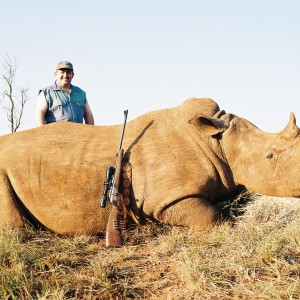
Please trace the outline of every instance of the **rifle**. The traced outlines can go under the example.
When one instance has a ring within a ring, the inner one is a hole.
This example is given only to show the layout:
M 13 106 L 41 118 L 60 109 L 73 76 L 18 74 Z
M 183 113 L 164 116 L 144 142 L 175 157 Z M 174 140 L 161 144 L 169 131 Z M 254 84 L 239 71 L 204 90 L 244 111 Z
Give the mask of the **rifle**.
M 120 247 L 123 245 L 121 231 L 121 219 L 122 215 L 117 205 L 118 200 L 120 201 L 122 197 L 120 193 L 120 181 L 122 164 L 124 152 L 122 148 L 122 145 L 125 129 L 128 112 L 127 109 L 124 113 L 124 122 L 118 151 L 116 157 L 115 167 L 107 166 L 106 173 L 106 180 L 104 183 L 104 189 L 101 201 L 100 207 L 105 209 L 108 196 L 107 195 L 109 190 L 109 199 L 112 205 L 106 229 L 106 246 L 111 247 Z

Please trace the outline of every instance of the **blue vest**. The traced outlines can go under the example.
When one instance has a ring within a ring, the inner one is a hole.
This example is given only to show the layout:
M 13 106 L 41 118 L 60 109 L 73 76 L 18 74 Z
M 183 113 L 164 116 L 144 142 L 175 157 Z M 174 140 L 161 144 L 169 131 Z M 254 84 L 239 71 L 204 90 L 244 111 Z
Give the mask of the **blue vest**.
M 61 89 L 56 81 L 53 86 L 50 86 L 40 91 L 44 93 L 45 98 L 48 105 L 48 109 L 45 115 L 45 120 L 46 124 L 59 121 L 68 121 L 78 123 L 83 123 L 84 111 L 84 107 L 87 101 L 86 98 L 86 94 L 83 90 L 78 87 L 71 85 L 71 90 L 70 94 Z

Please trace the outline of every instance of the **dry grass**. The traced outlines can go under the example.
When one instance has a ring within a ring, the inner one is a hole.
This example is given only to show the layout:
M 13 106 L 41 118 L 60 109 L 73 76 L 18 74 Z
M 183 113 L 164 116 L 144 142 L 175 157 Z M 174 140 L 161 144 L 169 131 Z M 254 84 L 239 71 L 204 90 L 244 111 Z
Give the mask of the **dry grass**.
M 20 230 L 8 230 L 0 232 L 0 299 L 7 299 L 220 299 L 300 299 L 300 228 L 299 224 L 300 204 L 299 199 L 279 198 L 251 195 L 256 201 L 251 201 L 243 209 L 243 214 L 236 217 L 234 224 L 225 223 L 206 233 L 196 233 L 184 228 L 172 228 L 150 224 L 133 230 L 125 234 L 126 247 L 118 249 L 106 249 L 103 238 L 86 236 L 68 237 L 60 237 L 48 232 L 35 231 L 31 228 Z

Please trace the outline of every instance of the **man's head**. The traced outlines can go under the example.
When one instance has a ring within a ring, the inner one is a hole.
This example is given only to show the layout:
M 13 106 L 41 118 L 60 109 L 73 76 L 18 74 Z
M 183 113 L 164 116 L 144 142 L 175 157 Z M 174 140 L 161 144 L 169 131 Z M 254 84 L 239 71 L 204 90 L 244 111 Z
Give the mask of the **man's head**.
M 73 66 L 70 62 L 66 61 L 62 61 L 58 63 L 55 71 L 54 74 L 56 78 L 58 84 L 62 87 L 69 87 L 74 76 L 74 71 Z

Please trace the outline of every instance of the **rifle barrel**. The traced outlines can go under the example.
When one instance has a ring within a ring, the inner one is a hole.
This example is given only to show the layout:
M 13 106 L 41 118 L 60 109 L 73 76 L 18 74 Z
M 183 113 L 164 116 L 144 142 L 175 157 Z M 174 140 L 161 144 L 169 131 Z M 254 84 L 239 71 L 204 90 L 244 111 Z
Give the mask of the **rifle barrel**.
M 125 110 L 124 113 L 124 120 L 122 132 L 120 141 L 119 150 L 122 148 L 122 144 L 125 130 L 127 118 L 128 112 L 128 110 Z

